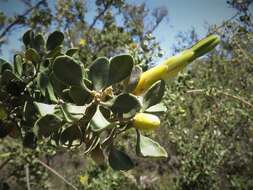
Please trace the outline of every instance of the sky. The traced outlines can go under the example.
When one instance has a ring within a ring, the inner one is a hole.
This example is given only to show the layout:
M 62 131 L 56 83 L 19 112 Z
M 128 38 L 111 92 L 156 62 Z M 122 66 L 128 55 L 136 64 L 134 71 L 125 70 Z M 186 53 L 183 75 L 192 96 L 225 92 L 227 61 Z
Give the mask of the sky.
M 213 24 L 220 25 L 225 20 L 229 18 L 235 14 L 235 10 L 231 8 L 226 4 L 226 0 L 125 0 L 129 3 L 137 4 L 146 3 L 147 8 L 151 10 L 158 7 L 166 7 L 168 10 L 168 19 L 163 20 L 153 34 L 157 39 L 165 53 L 163 58 L 172 55 L 172 45 L 176 43 L 175 37 L 179 31 L 186 32 L 194 28 L 200 37 L 204 37 L 207 32 L 207 24 Z M 12 60 L 12 55 L 11 51 L 21 49 L 21 44 L 19 40 L 18 40 L 22 34 L 22 33 L 27 30 L 23 28 L 11 33 L 9 40 L 9 44 L 2 46 L 2 56 L 0 53 L 0 57 L 8 60 Z M 22 13 L 24 6 L 17 0 L 0 0 L 0 10 L 4 12 L 9 15 L 15 14 Z M 87 16 L 88 20 L 92 21 L 92 19 L 96 14 L 94 4 L 94 0 L 87 0 L 87 4 L 89 12 Z M 53 6 L 53 1 L 49 1 L 51 6 Z M 252 5 L 251 8 L 253 10 Z

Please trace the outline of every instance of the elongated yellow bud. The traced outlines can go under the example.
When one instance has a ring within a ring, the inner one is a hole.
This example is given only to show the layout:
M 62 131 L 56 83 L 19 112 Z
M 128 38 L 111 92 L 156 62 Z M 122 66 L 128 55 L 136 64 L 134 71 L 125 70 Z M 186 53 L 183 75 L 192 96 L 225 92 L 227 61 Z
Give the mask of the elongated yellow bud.
M 210 36 L 201 40 L 195 44 L 195 45 L 179 54 L 171 57 L 166 60 L 161 64 L 143 73 L 140 77 L 140 79 L 134 91 L 132 92 L 136 95 L 140 95 L 141 94 L 146 90 L 154 83 L 159 80 L 163 79 L 164 80 L 174 77 L 183 69 L 190 63 L 194 60 L 210 51 L 215 48 L 215 46 L 219 44 L 220 40 L 218 36 L 216 35 L 210 35 Z
M 137 113 L 133 119 L 133 125 L 136 129 L 145 130 L 153 130 L 159 127 L 160 125 L 160 121 L 159 117 L 156 116 L 156 115 L 145 113 Z

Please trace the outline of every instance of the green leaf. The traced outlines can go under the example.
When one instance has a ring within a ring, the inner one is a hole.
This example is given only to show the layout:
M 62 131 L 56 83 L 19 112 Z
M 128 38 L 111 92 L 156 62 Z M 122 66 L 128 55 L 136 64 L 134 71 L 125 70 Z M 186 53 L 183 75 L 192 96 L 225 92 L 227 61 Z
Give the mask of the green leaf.
M 61 105 L 62 110 L 64 115 L 67 122 L 71 122 L 80 120 L 84 115 L 86 108 L 86 106 L 77 106 L 72 104 L 68 104 L 64 103 L 66 104 Z
M 45 47 L 45 41 L 43 35 L 39 34 L 35 36 L 34 41 L 34 49 L 35 49 L 40 53 L 44 51 Z
M 72 99 L 69 94 L 70 94 L 70 90 L 68 87 L 66 90 L 65 88 L 62 92 L 62 93 L 61 97 L 63 101 L 70 103 L 74 103 Z
M 135 89 L 139 81 L 140 77 L 140 76 L 142 73 L 142 69 L 138 66 L 134 66 L 133 68 L 127 84 L 126 89 L 125 91 L 130 93 L 131 92 Z
M 2 74 L 5 70 L 9 70 L 12 71 L 12 67 L 10 63 L 9 63 L 5 60 L 1 58 L 0 59 L 0 71 Z
M 27 132 L 24 137 L 23 140 L 23 146 L 28 148 L 35 149 L 37 145 L 37 138 L 33 132 Z
M 122 94 L 116 97 L 112 104 L 111 109 L 114 113 L 121 114 L 123 114 L 124 119 L 125 118 L 129 118 L 133 116 L 138 112 L 139 112 L 140 108 L 141 108 L 139 100 L 134 96 L 130 94 L 125 94 L 127 93 L 123 94 Z
M 164 94 L 165 88 L 165 82 L 163 80 L 159 80 L 161 81 L 158 81 L 150 87 L 147 91 L 143 96 L 143 105 L 142 110 L 144 110 L 160 102 Z
M 70 148 L 72 146 L 77 146 L 81 145 L 82 141 L 82 136 L 83 136 L 82 132 L 78 126 L 74 125 L 68 127 L 64 130 L 63 131 L 60 136 L 60 141 L 62 145 Z
M 97 107 L 97 109 L 95 113 L 90 122 L 90 124 L 92 131 L 97 132 L 104 131 L 102 130 L 109 128 L 107 127 L 111 127 L 115 124 L 109 122 L 105 119 L 103 115 L 100 111 L 99 107 Z
M 91 100 L 91 96 L 89 92 L 85 89 L 75 86 L 71 86 L 69 93 L 69 95 L 76 105 L 81 106 L 86 104 L 90 102 Z
M 26 101 L 24 105 L 23 112 L 23 120 L 24 120 L 31 123 L 35 122 L 37 119 L 36 115 L 37 111 L 37 110 L 33 102 L 31 101 Z
M 23 71 L 23 63 L 22 56 L 20 54 L 16 54 L 15 56 L 14 54 L 14 69 L 15 73 L 19 76 L 21 76 Z
M 128 155 L 121 151 L 116 149 L 113 147 L 110 152 L 109 155 L 109 163 L 111 167 L 115 170 L 121 170 L 126 171 L 132 169 L 134 166 L 134 164 L 130 157 Z
M 79 86 L 83 83 L 82 78 L 82 70 L 81 66 L 77 63 L 76 64 L 75 60 L 68 56 L 60 56 L 56 58 L 53 64 L 53 72 L 57 79 L 61 81 L 67 85 L 74 85 Z
M 64 84 L 64 83 L 57 79 L 53 73 L 52 72 L 49 76 L 50 82 L 51 83 L 54 90 L 57 95 L 60 96 L 62 95 L 62 91 L 67 88 L 68 88 L 68 86 Z
M 61 52 L 62 48 L 63 47 L 59 46 L 54 49 L 48 52 L 46 57 L 49 58 L 54 59 L 58 56 L 62 56 L 63 54 Z
M 91 103 L 93 104 L 89 104 L 86 108 L 85 115 L 84 113 L 83 121 L 88 124 L 89 123 L 96 112 L 97 110 L 97 104 Z
M 46 138 L 50 136 L 50 135 L 58 130 L 61 126 L 61 119 L 55 115 L 49 115 L 49 114 L 42 117 L 36 121 L 35 126 L 38 127 L 38 136 L 42 136 Z
M 13 79 L 18 80 L 17 76 L 11 71 L 9 70 L 4 70 L 4 72 L 2 74 L 1 82 L 2 84 L 6 84 L 10 83 Z
M 46 92 L 46 90 L 50 82 L 48 72 L 46 71 L 42 72 L 40 72 L 37 79 L 38 86 L 43 96 L 45 96 Z
M 46 89 L 46 93 L 45 96 L 48 97 L 49 100 L 54 103 L 58 103 L 58 100 L 54 92 L 54 89 L 51 83 L 49 83 Z
M 48 38 L 46 44 L 47 50 L 52 50 L 59 46 L 63 43 L 64 37 L 63 33 L 59 31 L 54 31 L 56 32 L 51 33 Z
M 21 94 L 22 93 L 23 93 L 26 86 L 26 83 L 23 82 L 19 80 L 12 80 L 8 82 L 6 86 L 6 91 L 12 95 L 15 96 L 20 96 Z M 6 80 L 5 78 L 4 80 Z
M 38 111 L 41 116 L 50 115 L 54 114 L 55 112 L 56 105 L 54 104 L 47 104 L 38 102 L 34 102 L 34 104 L 36 107 Z
M 32 42 L 34 38 L 34 34 L 32 30 L 29 30 L 25 32 L 23 36 L 23 42 L 26 47 L 30 46 L 30 45 Z
M 162 113 L 167 111 L 167 110 L 166 106 L 162 103 L 158 103 L 160 104 L 157 104 L 153 106 L 152 106 L 145 110 L 145 112 L 154 113 Z
M 30 48 L 26 50 L 25 55 L 26 59 L 34 63 L 38 63 L 40 60 L 40 56 L 36 50 L 31 48 Z
M 137 133 L 137 140 L 136 151 L 138 156 L 146 157 L 163 158 L 161 157 L 167 158 L 168 156 L 168 155 L 165 149 L 159 145 L 160 144 L 151 139 L 142 135 L 138 132 Z
M 68 49 L 65 54 L 68 56 L 71 56 L 71 58 L 74 54 L 78 52 L 78 49 L 76 48 L 70 48 L 72 49 Z
M 130 76 L 133 66 L 134 62 L 132 56 L 125 54 L 123 55 L 119 55 L 112 58 L 110 60 L 109 77 L 108 86 L 116 83 L 121 81 L 129 76 Z
M 89 78 L 92 82 L 95 90 L 99 91 L 105 87 L 106 87 L 108 79 L 109 71 L 109 61 L 107 58 L 103 57 L 96 59 L 91 65 L 89 68 L 88 76 Z

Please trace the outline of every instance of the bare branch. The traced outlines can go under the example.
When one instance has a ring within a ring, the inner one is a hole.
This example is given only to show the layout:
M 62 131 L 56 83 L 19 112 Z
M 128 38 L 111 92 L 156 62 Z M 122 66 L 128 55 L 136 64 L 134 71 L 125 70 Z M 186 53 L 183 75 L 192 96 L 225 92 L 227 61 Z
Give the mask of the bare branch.
M 22 18 L 26 16 L 33 10 L 37 8 L 41 5 L 46 3 L 46 0 L 42 0 L 40 1 L 34 6 L 28 9 L 22 14 L 16 17 L 16 19 L 5 28 L 0 35 L 0 39 L 2 39 L 13 27 L 21 21 L 21 17 Z
M 105 5 L 104 3 L 104 8 L 94 19 L 92 23 L 89 27 L 87 32 L 87 36 L 89 36 L 89 34 L 92 29 L 95 25 L 99 18 L 100 19 L 102 17 L 109 8 L 110 6 L 109 5 L 111 4 L 107 3 Z
M 70 182 L 60 174 L 52 168 L 43 162 L 38 159 L 35 160 L 51 172 L 62 180 L 68 185 L 72 187 L 74 190 L 78 190 L 77 187 L 76 187 Z
M 226 26 L 226 24 L 230 22 L 236 18 L 238 16 L 239 16 L 240 13 L 238 12 L 229 18 L 224 22 L 220 25 L 213 29 L 215 30 L 211 31 L 210 35 L 211 34 L 218 32 L 219 29 L 221 29 Z
M 31 190 L 30 181 L 29 167 L 29 164 L 26 164 L 25 166 L 26 180 L 27 186 L 27 190 Z
M 12 158 L 9 158 L 3 162 L 0 166 L 0 170 L 4 168 L 5 164 L 6 166 Z
M 233 99 L 240 102 L 245 105 L 249 107 L 253 108 L 253 104 L 246 100 L 238 96 L 233 95 L 219 90 L 217 91 L 217 95 L 221 95 L 227 97 L 231 99 Z M 196 89 L 194 90 L 190 90 L 186 91 L 186 93 L 193 94 L 206 94 L 204 93 L 208 90 L 204 89 Z

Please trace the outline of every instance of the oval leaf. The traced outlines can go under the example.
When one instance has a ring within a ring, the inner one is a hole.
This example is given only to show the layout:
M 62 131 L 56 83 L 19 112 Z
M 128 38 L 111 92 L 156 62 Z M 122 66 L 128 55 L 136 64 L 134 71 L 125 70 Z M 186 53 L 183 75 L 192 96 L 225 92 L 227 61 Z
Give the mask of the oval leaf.
M 136 87 L 139 81 L 140 77 L 140 76 L 142 73 L 142 69 L 138 66 L 134 66 L 132 70 L 131 74 L 127 83 L 126 90 L 126 92 L 130 92 L 129 93 L 133 91 L 134 91 L 134 90 Z
M 68 49 L 65 54 L 72 57 L 74 54 L 78 52 L 78 49 L 76 48 L 70 48 L 72 49 Z
M 27 132 L 24 137 L 23 140 L 23 146 L 28 148 L 35 149 L 37 145 L 37 138 L 33 132 Z
M 38 102 L 34 102 L 34 106 L 35 105 L 37 109 L 39 114 L 42 116 L 49 115 L 47 114 L 51 115 L 55 113 L 56 111 L 56 105 L 54 104 L 47 104 Z
M 123 55 L 119 55 L 114 57 L 110 59 L 109 77 L 108 85 L 111 85 L 121 81 L 129 76 L 130 76 L 134 63 L 132 56 L 131 56 L 127 54 Z
M 122 170 L 126 171 L 132 169 L 134 167 L 134 163 L 133 162 L 129 156 L 123 152 L 114 148 L 112 148 L 109 154 L 109 163 L 111 167 L 115 170 Z
M 97 109 L 95 113 L 90 122 L 90 124 L 92 131 L 97 132 L 99 132 L 107 128 L 112 126 L 113 124 L 109 122 L 105 119 L 103 115 L 100 111 L 99 107 L 97 107 Z
M 167 111 L 167 110 L 166 106 L 162 103 L 158 103 L 160 104 L 157 104 L 153 106 L 152 106 L 145 110 L 145 112 L 154 113 L 163 113 Z
M 44 50 L 45 45 L 45 41 L 43 35 L 39 34 L 36 36 L 35 35 L 34 42 L 34 49 L 35 49 L 40 53 L 42 53 Z
M 165 82 L 163 80 L 159 80 L 161 81 L 158 81 L 150 87 L 147 91 L 143 96 L 143 105 L 142 109 L 144 110 L 160 102 L 164 94 L 165 88 Z
M 25 55 L 26 59 L 34 63 L 38 63 L 40 60 L 40 56 L 36 50 L 31 48 L 30 48 L 26 50 Z
M 75 86 L 73 86 L 70 88 L 69 95 L 76 105 L 81 106 L 86 104 L 90 102 L 91 100 L 91 96 L 90 94 L 86 89 Z
M 115 98 L 115 99 L 112 104 L 111 109 L 114 113 L 123 114 L 123 117 L 128 118 L 129 118 L 135 115 L 140 109 L 141 108 L 139 100 L 134 96 L 130 94 L 122 94 Z
M 48 72 L 45 71 L 40 73 L 39 74 L 37 78 L 37 83 L 40 90 L 43 96 L 45 96 L 46 92 L 46 88 L 47 88 L 50 82 Z
M 19 76 L 21 76 L 23 71 L 23 65 L 22 56 L 18 54 L 14 55 L 14 69 L 15 73 Z
M 66 120 L 66 121 L 71 122 L 80 120 L 84 115 L 85 111 L 86 111 L 86 107 L 84 106 L 77 106 L 72 104 L 68 104 L 64 103 L 66 104 L 61 105 L 61 108 L 64 116 Z
M 27 47 L 32 43 L 34 36 L 34 34 L 32 30 L 29 30 L 25 32 L 23 36 L 23 42 L 26 47 Z
M 60 141 L 63 146 L 69 147 L 73 146 L 77 146 L 81 145 L 82 141 L 82 137 L 83 135 L 81 131 L 78 126 L 74 125 L 69 127 L 68 127 L 61 133 L 60 137 Z
M 2 74 L 5 70 L 9 70 L 12 71 L 12 67 L 10 63 L 9 63 L 5 60 L 1 58 L 0 59 L 0 71 Z
M 108 79 L 109 71 L 109 61 L 107 58 L 103 57 L 96 59 L 91 65 L 89 69 L 88 76 L 89 78 L 92 82 L 95 90 L 99 91 L 105 87 L 106 87 Z
M 49 115 L 49 114 L 42 117 L 35 123 L 36 128 L 37 126 L 38 128 L 38 135 L 41 136 L 45 137 L 45 138 L 49 137 L 52 133 L 56 132 L 61 126 L 61 119 L 55 115 Z
M 46 44 L 47 50 L 52 50 L 61 45 L 64 39 L 64 36 L 62 32 L 58 31 L 54 31 L 54 32 L 50 34 L 47 40 Z
M 57 79 L 61 81 L 67 85 L 81 85 L 82 83 L 82 70 L 80 65 L 74 61 L 75 60 L 68 56 L 60 56 L 56 58 L 53 64 L 53 72 Z
M 160 144 L 151 139 L 142 135 L 138 132 L 137 133 L 137 140 L 136 151 L 138 156 L 147 157 L 151 157 L 160 158 L 162 157 L 167 158 L 168 156 L 168 155 L 165 149 L 159 145 Z

